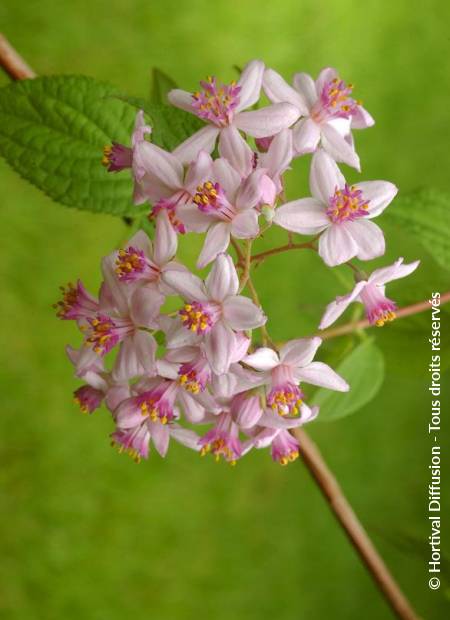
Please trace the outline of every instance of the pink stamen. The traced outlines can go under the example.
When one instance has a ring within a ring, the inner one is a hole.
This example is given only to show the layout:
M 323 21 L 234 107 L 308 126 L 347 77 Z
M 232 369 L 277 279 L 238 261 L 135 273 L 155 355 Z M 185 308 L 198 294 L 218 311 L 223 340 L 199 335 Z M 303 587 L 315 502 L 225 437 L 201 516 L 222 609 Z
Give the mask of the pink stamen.
M 333 223 L 339 223 L 347 221 L 352 221 L 361 217 L 367 216 L 367 212 L 369 201 L 364 199 L 362 192 L 354 186 L 350 186 L 346 183 L 343 189 L 336 188 L 334 195 L 329 200 L 329 206 L 326 212 Z
M 130 334 L 134 330 L 134 326 L 126 319 L 112 318 L 104 314 L 99 313 L 92 317 L 87 318 L 88 325 L 84 328 L 88 330 L 86 341 L 88 345 L 92 346 L 94 351 L 98 354 L 102 356 L 109 352 L 112 348 Z
M 360 293 L 360 297 L 365 307 L 366 316 L 370 323 L 379 327 L 381 327 L 387 322 L 395 320 L 396 304 L 384 295 L 382 288 L 374 284 L 368 283 Z
M 299 444 L 287 430 L 281 430 L 274 439 L 272 443 L 272 449 L 271 451 L 273 460 L 278 462 L 284 466 L 291 462 L 295 461 L 299 456 Z
M 234 82 L 228 85 L 218 85 L 214 77 L 208 77 L 207 81 L 199 82 L 203 90 L 196 92 L 192 95 L 193 103 L 193 107 L 199 117 L 220 127 L 227 126 L 232 120 L 234 111 L 239 103 L 239 94 L 242 88 Z
M 131 246 L 125 249 L 120 249 L 115 262 L 116 266 L 115 270 L 118 276 L 119 280 L 126 282 L 130 282 L 142 279 L 153 281 L 159 278 L 160 271 L 157 266 L 152 263 L 145 255 L 144 252 Z
M 103 148 L 103 152 L 102 165 L 106 167 L 109 172 L 117 172 L 132 167 L 133 153 L 132 149 L 119 143 L 113 142 L 112 145 L 108 145 Z
M 204 391 L 211 378 L 211 370 L 209 364 L 205 358 L 202 356 L 193 362 L 186 363 L 182 364 L 178 372 L 180 385 L 185 389 L 193 394 L 197 394 Z
M 177 391 L 177 385 L 175 381 L 164 380 L 158 386 L 136 397 L 136 404 L 141 411 L 143 416 L 148 416 L 151 422 L 158 422 L 164 425 L 175 420 L 175 414 L 173 409 Z
M 126 452 L 136 463 L 140 462 L 141 458 L 148 458 L 150 434 L 146 421 L 130 429 L 120 429 L 111 434 L 111 446 L 118 446 L 119 453 Z
M 232 220 L 236 213 L 235 209 L 228 200 L 223 189 L 218 182 L 214 183 L 211 181 L 207 181 L 197 187 L 197 193 L 193 196 L 193 201 L 197 206 L 199 210 L 205 213 L 217 215 L 224 220 Z
M 332 118 L 349 118 L 356 113 L 360 102 L 352 98 L 353 84 L 347 84 L 339 78 L 335 78 L 324 85 L 319 99 L 312 112 L 312 117 L 318 122 Z
M 213 454 L 217 463 L 222 457 L 231 464 L 235 465 L 236 461 L 242 456 L 242 445 L 239 439 L 239 432 L 238 428 L 232 420 L 230 413 L 221 413 L 215 427 L 206 433 L 198 442 L 201 448 L 200 455 L 204 456 L 209 453 Z
M 85 318 L 91 316 L 97 312 L 99 307 L 98 301 L 91 295 L 87 291 L 79 279 L 75 287 L 71 282 L 66 287 L 60 286 L 63 298 L 58 302 L 53 304 L 53 308 L 57 310 L 56 314 L 60 319 L 67 320 L 77 320 L 81 318 Z
M 209 332 L 217 321 L 220 315 L 220 311 L 218 305 L 213 303 L 202 303 L 195 301 L 185 304 L 179 312 L 183 325 L 188 329 L 197 334 L 202 335 Z

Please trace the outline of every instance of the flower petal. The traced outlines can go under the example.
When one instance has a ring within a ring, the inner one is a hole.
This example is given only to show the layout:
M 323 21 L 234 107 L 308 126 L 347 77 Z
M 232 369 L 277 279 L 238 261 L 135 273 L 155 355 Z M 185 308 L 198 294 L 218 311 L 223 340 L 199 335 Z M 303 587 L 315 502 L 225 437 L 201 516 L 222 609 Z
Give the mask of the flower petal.
M 363 129 L 374 125 L 375 121 L 368 111 L 362 106 L 358 105 L 356 112 L 352 114 L 351 125 L 352 129 Z
M 331 67 L 327 67 L 322 69 L 317 78 L 315 82 L 316 91 L 319 96 L 322 92 L 325 85 L 334 79 L 338 77 L 338 73 L 336 69 Z
M 233 236 L 240 239 L 244 239 L 256 237 L 259 231 L 258 218 L 258 213 L 253 209 L 248 209 L 237 214 L 234 218 L 231 224 L 231 232 Z
M 362 218 L 346 224 L 346 228 L 353 238 L 358 248 L 356 255 L 360 260 L 370 260 L 384 254 L 385 250 L 385 241 L 383 232 L 379 226 L 368 220 Z
M 292 160 L 293 154 L 293 147 L 292 143 L 293 139 L 293 132 L 288 129 L 284 129 L 274 137 L 268 149 L 267 153 L 260 154 L 261 167 L 266 169 L 269 176 L 274 179 L 288 168 Z
M 172 153 L 168 152 L 154 144 L 145 141 L 135 148 L 133 158 L 137 160 L 138 166 L 142 168 L 146 176 L 149 183 L 159 183 L 170 189 L 176 190 L 182 186 L 184 173 L 182 164 Z
M 265 169 L 257 169 L 249 175 L 247 179 L 242 184 L 239 189 L 236 197 L 235 204 L 238 210 L 249 209 L 257 205 L 261 198 L 263 185 L 262 184 L 262 180 L 266 173 Z
M 295 378 L 300 381 L 304 381 L 310 384 L 343 392 L 347 392 L 350 388 L 347 382 L 326 364 L 319 362 L 312 362 L 312 363 L 295 371 Z
M 233 329 L 238 331 L 252 329 L 260 326 L 266 323 L 267 317 L 263 314 L 262 310 L 255 305 L 249 298 L 242 296 L 233 296 L 227 298 L 223 304 L 223 316 L 226 323 Z
M 301 119 L 293 128 L 293 145 L 297 156 L 316 151 L 321 136 L 320 127 L 315 121 L 310 118 Z
M 236 109 L 237 112 L 252 106 L 259 100 L 260 93 L 264 72 L 265 64 L 259 60 L 252 60 L 244 68 L 238 83 L 241 89 L 239 95 L 239 103 Z
M 394 264 L 388 267 L 378 269 L 373 272 L 369 278 L 369 282 L 379 285 L 383 285 L 391 281 L 402 278 L 407 276 L 417 269 L 420 263 L 420 259 L 408 264 L 403 264 L 403 258 L 399 258 Z
M 308 109 L 311 110 L 318 98 L 314 81 L 310 75 L 306 73 L 301 72 L 295 74 L 293 79 L 293 83 L 294 87 L 300 94 L 303 98 Z
M 337 320 L 346 310 L 350 303 L 356 301 L 362 289 L 366 286 L 367 282 L 365 280 L 357 283 L 352 292 L 344 296 L 340 296 L 338 297 L 328 305 L 322 317 L 319 327 L 320 330 L 327 328 Z
M 143 251 L 146 256 L 152 256 L 153 251 L 152 250 L 152 243 L 150 239 L 146 233 L 142 230 L 138 230 L 129 240 L 126 245 L 127 247 L 131 246 L 140 250 Z
M 335 266 L 346 262 L 355 256 L 358 251 L 358 247 L 345 225 L 332 225 L 323 232 L 319 240 L 319 254 L 327 265 L 331 266 Z
M 267 69 L 264 74 L 263 85 L 264 90 L 268 98 L 274 103 L 279 103 L 286 102 L 291 104 L 298 108 L 302 115 L 308 114 L 308 107 L 302 95 L 289 85 L 282 77 L 279 73 L 271 69 Z
M 115 272 L 115 259 L 116 253 L 115 253 L 102 259 L 101 265 L 104 282 L 102 294 L 100 297 L 100 308 L 103 310 L 112 303 L 122 316 L 125 316 L 128 312 L 128 302 L 127 300 L 129 292 L 124 284 L 119 281 Z
M 346 139 L 329 123 L 323 123 L 321 126 L 321 142 L 322 146 L 332 157 L 336 161 L 345 163 L 359 171 L 360 171 L 360 161 L 356 152 Z
M 271 136 L 292 125 L 299 117 L 299 112 L 297 108 L 288 103 L 277 103 L 254 111 L 244 112 L 237 114 L 234 120 L 234 125 L 246 133 L 256 138 L 261 138 Z
M 192 449 L 196 451 L 200 451 L 200 446 L 198 443 L 199 437 L 194 431 L 187 429 L 181 427 L 173 423 L 170 428 L 171 435 L 175 440 L 183 445 Z
M 384 181 L 368 181 L 366 182 L 356 183 L 357 188 L 362 191 L 364 199 L 369 201 L 368 208 L 368 218 L 371 219 L 381 214 L 394 198 L 398 192 L 398 188 L 392 183 Z
M 187 232 L 199 232 L 197 233 L 205 232 L 211 223 L 211 218 L 206 214 L 201 212 L 195 204 L 191 203 L 182 207 L 177 210 L 177 216 L 184 226 Z
M 312 196 L 323 203 L 328 208 L 330 198 L 334 195 L 336 188 L 342 188 L 345 184 L 345 179 L 334 160 L 323 149 L 319 149 L 313 156 L 311 164 L 310 177 L 310 185 Z
M 225 254 L 219 254 L 205 282 L 207 290 L 211 299 L 218 302 L 221 302 L 228 297 L 236 294 L 239 286 L 238 276 L 232 260 L 230 256 Z
M 192 195 L 195 194 L 197 186 L 212 177 L 212 167 L 213 161 L 210 154 L 207 151 L 201 150 L 198 154 L 197 158 L 193 161 L 192 161 L 187 170 L 184 185 L 185 189 Z
M 235 347 L 235 336 L 233 331 L 220 320 L 205 337 L 204 345 L 207 358 L 214 372 L 219 375 L 227 373 L 229 368 Z
M 236 127 L 232 125 L 221 130 L 219 140 L 219 153 L 221 157 L 226 159 L 240 175 L 243 178 L 247 177 L 250 173 L 252 169 L 253 153 L 250 147 L 241 135 Z
M 202 269 L 217 257 L 218 254 L 225 252 L 228 247 L 230 240 L 230 224 L 223 222 L 218 222 L 210 227 L 206 235 L 203 247 L 197 261 L 197 268 Z
M 297 427 L 302 425 L 301 417 L 284 417 L 267 409 L 262 415 L 259 421 L 259 426 L 265 426 L 269 428 L 280 429 L 289 429 Z
M 207 125 L 195 133 L 176 148 L 172 153 L 184 164 L 188 164 L 195 160 L 201 150 L 211 153 L 213 151 L 217 137 L 219 133 L 219 129 L 211 125 Z
M 259 371 L 266 371 L 270 370 L 274 368 L 280 364 L 280 360 L 277 353 L 274 350 L 267 347 L 261 347 L 251 354 L 245 357 L 242 361 L 247 365 Z
M 165 457 L 169 446 L 170 434 L 169 427 L 158 422 L 152 423 L 151 421 L 149 424 L 151 436 L 151 439 L 157 451 L 161 457 Z
M 182 297 L 186 300 L 194 300 L 202 302 L 207 301 L 208 297 L 207 298 L 205 287 L 201 279 L 191 273 L 187 273 L 173 270 L 164 272 L 162 277 L 165 283 L 174 290 Z
M 178 240 L 177 239 L 177 234 L 169 220 L 168 214 L 166 209 L 162 209 L 156 219 L 156 228 L 153 259 L 158 266 L 163 266 L 173 258 L 177 251 Z
M 179 403 L 182 408 L 185 415 L 187 419 L 190 423 L 199 423 L 204 419 L 205 415 L 205 410 L 203 406 L 184 389 L 180 389 L 177 396 Z
M 230 202 L 233 202 L 236 193 L 241 183 L 242 178 L 238 170 L 225 158 L 222 157 L 214 161 L 213 166 L 213 177 L 221 186 Z M 235 128 L 226 128 L 225 133 L 227 135 L 234 132 L 238 134 L 239 140 L 243 140 L 239 133 Z M 220 147 L 220 141 L 219 143 L 219 149 Z
M 290 202 L 276 209 L 273 222 L 282 227 L 288 230 L 302 234 L 316 234 L 320 232 L 330 225 L 330 221 L 327 215 L 323 204 L 313 198 L 306 198 Z
M 156 319 L 159 313 L 160 308 L 164 302 L 164 297 L 159 290 L 158 286 L 154 283 L 150 283 L 139 287 L 134 291 L 130 300 L 130 316 L 135 326 L 152 328 L 156 327 Z
M 172 89 L 167 96 L 169 102 L 173 105 L 188 112 L 195 113 L 195 111 L 192 105 L 193 100 L 192 93 L 185 91 L 181 89 Z
M 310 364 L 322 342 L 321 338 L 317 337 L 306 339 L 296 339 L 288 342 L 280 349 L 280 362 L 292 366 L 304 366 Z

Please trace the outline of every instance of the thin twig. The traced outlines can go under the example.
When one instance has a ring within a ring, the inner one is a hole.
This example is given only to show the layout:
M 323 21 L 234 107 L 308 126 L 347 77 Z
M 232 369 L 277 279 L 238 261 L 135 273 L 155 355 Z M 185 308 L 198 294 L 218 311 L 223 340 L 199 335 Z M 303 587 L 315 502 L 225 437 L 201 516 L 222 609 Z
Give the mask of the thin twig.
M 262 308 L 256 289 L 252 280 L 250 274 L 246 283 L 252 298 L 253 302 L 260 308 Z M 267 346 L 269 344 L 274 347 L 274 344 L 270 338 L 266 325 L 262 325 L 259 329 L 260 329 L 263 346 Z
M 270 256 L 292 250 L 301 249 L 311 249 L 315 250 L 314 241 L 309 242 L 288 244 L 271 249 L 251 256 L 251 262 L 259 262 Z
M 399 587 L 364 529 L 348 501 L 344 495 L 335 477 L 324 461 L 317 447 L 304 430 L 298 428 L 291 431 L 299 442 L 301 456 L 305 464 L 327 500 L 337 519 L 345 531 L 348 537 L 397 616 L 403 620 L 418 620 L 418 617 Z
M 35 73 L 1 33 L 0 35 L 0 65 L 9 76 L 14 80 L 31 79 L 36 77 Z
M 248 239 L 246 242 L 245 254 L 243 257 L 243 272 L 241 277 L 240 286 L 240 292 L 244 289 L 250 276 L 251 262 L 251 257 L 252 239 Z
M 350 322 L 338 327 L 319 331 L 315 335 L 320 337 L 324 340 L 333 338 L 351 333 L 355 331 L 368 328 L 372 326 L 367 319 L 366 319 L 355 322 Z M 423 312 L 429 309 L 430 305 L 429 301 L 423 301 L 400 309 L 396 311 L 396 318 L 402 318 Z M 450 302 L 450 290 L 440 296 L 440 306 Z

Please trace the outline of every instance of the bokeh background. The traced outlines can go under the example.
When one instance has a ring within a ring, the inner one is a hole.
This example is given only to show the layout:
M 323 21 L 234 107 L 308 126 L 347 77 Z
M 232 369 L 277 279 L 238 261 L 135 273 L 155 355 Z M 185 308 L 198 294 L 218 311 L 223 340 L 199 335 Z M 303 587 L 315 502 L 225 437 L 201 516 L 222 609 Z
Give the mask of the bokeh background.
M 156 620 L 241 619 L 384 619 L 392 616 L 302 464 L 279 468 L 265 452 L 255 452 L 234 468 L 212 462 L 175 445 L 164 462 L 156 455 L 138 466 L 108 446 L 111 422 L 105 410 L 86 418 L 72 403 L 72 392 L 77 385 L 63 351 L 66 342 L 78 343 L 74 326 L 57 321 L 51 308 L 60 284 L 80 276 L 93 290 L 99 283 L 99 259 L 125 240 L 128 232 L 120 219 L 75 211 L 54 204 L 0 162 L 0 183 L 2 198 L 2 321 L 1 508 L 0 617 L 17 620 L 152 618 Z M 82 73 L 112 82 L 131 94 L 147 96 L 151 66 L 162 68 L 183 87 L 192 89 L 198 80 L 211 73 L 227 80 L 234 77 L 232 66 L 259 56 L 287 77 L 300 69 L 316 74 L 324 65 L 336 65 L 377 120 L 376 127 L 356 134 L 365 179 L 391 179 L 405 193 L 425 186 L 449 191 L 449 3 L 408 1 L 295 0 L 231 2 L 226 0 L 102 1 L 3 0 L 0 9 L 1 29 L 39 74 Z M 388 368 L 383 387 L 375 399 L 355 415 L 333 423 L 315 423 L 309 430 L 406 594 L 424 618 L 442 619 L 450 616 L 448 580 L 437 593 L 428 590 L 427 494 L 430 442 L 426 431 L 429 417 L 428 366 L 429 316 L 423 315 L 401 320 L 375 334 Z M 343 282 L 308 253 L 277 256 L 260 268 L 256 279 L 273 335 L 280 340 L 313 333 L 325 304 L 336 294 L 343 294 Z M 428 298 L 433 290 L 448 290 L 449 277 L 415 240 L 383 215 L 388 247 L 386 262 L 403 255 L 407 261 L 420 257 L 423 265 L 409 280 L 393 284 L 389 292 L 403 305 Z M 289 180 L 290 196 L 307 195 L 307 163 L 297 165 Z M 352 342 L 350 337 L 327 342 L 321 359 L 337 359 Z

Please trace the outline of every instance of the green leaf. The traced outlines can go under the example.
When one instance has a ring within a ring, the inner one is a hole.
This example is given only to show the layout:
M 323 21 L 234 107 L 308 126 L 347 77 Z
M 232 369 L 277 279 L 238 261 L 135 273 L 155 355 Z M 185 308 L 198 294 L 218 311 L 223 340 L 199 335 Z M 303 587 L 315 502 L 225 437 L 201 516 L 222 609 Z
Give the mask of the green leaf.
M 114 174 L 108 173 L 101 163 L 103 147 L 113 141 L 129 144 L 136 111 L 134 107 L 118 98 L 119 93 L 115 87 L 84 76 L 52 76 L 17 82 L 0 89 L 0 153 L 17 172 L 56 201 L 70 207 L 123 216 L 139 214 L 143 210 L 132 205 L 132 178 L 128 173 Z
M 381 351 L 377 348 L 372 339 L 368 339 L 355 348 L 342 362 L 335 370 L 346 379 L 350 386 L 350 392 L 342 393 L 320 388 L 313 396 L 312 403 L 321 407 L 318 421 L 329 421 L 345 417 L 359 410 L 374 398 L 382 385 L 384 377 L 384 359 Z
M 400 196 L 386 212 L 386 216 L 389 216 L 391 220 L 416 237 L 418 241 L 422 244 L 440 265 L 446 269 L 450 269 L 450 238 L 449 234 L 450 226 L 450 193 L 427 189 L 405 196 Z
M 165 149 L 171 151 L 182 142 L 204 126 L 204 124 L 198 117 L 178 108 L 162 104 L 149 102 L 144 99 L 133 97 L 121 98 L 138 109 L 142 109 L 149 118 L 152 129 L 152 142 Z
M 177 88 L 176 84 L 172 78 L 162 71 L 156 68 L 153 68 L 152 77 L 152 87 L 150 97 L 150 102 L 158 104 L 167 104 L 167 95 L 170 90 Z

